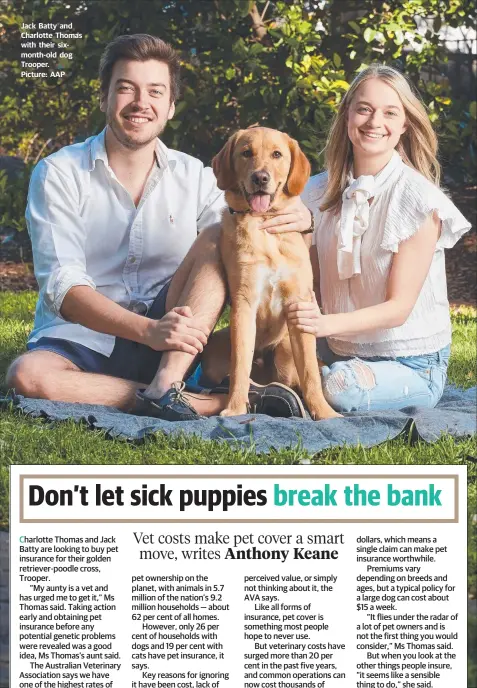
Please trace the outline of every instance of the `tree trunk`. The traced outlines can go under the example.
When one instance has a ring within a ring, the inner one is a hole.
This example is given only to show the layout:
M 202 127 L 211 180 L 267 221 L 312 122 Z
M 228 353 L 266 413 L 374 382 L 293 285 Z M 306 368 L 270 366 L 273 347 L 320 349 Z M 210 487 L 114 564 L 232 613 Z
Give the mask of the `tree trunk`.
M 251 17 L 252 21 L 252 26 L 255 36 L 261 43 L 263 40 L 267 35 L 267 30 L 263 21 L 263 16 L 261 16 L 255 3 L 254 3 L 249 12 L 249 16 Z

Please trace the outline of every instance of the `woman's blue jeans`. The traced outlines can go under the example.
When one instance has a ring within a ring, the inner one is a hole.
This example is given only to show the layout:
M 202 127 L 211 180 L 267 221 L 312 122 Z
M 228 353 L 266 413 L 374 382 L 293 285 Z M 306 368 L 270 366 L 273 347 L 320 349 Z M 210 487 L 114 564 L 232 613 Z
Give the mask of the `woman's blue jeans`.
M 325 364 L 322 368 L 323 388 L 324 396 L 334 409 L 341 412 L 401 409 L 407 407 L 433 408 L 438 402 L 442 395 L 446 381 L 448 364 L 450 353 L 450 344 L 434 354 L 393 358 L 376 357 L 370 358 L 342 357 L 332 352 L 325 338 L 319 338 L 317 342 L 317 355 Z

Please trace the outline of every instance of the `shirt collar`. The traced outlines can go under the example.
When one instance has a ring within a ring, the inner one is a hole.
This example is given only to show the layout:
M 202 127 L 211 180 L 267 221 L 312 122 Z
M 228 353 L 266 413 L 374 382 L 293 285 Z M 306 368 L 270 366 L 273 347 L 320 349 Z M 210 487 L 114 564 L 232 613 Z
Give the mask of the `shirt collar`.
M 93 172 L 97 160 L 102 160 L 105 166 L 109 168 L 109 164 L 105 144 L 105 137 L 106 127 L 99 134 L 91 139 L 90 146 L 90 166 L 89 170 Z M 161 140 L 157 138 L 155 147 L 156 159 L 160 168 L 163 169 L 169 167 L 173 173 L 178 161 L 174 151 L 169 150 Z

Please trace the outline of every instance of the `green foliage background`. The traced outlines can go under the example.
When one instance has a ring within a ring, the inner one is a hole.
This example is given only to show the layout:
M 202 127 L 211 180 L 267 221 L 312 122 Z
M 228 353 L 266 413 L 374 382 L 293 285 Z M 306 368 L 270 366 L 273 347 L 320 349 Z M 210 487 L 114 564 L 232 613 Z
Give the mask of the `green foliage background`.
M 455 94 L 445 74 L 448 56 L 438 32 L 442 25 L 474 25 L 477 12 L 473 0 L 276 0 L 122 0 L 0 0 L 0 140 L 3 154 L 17 155 L 30 164 L 63 146 L 96 133 L 103 127 L 104 119 L 99 109 L 97 70 L 101 53 L 108 42 L 122 33 L 148 32 L 165 38 L 180 51 L 183 62 L 183 95 L 163 137 L 167 145 L 193 154 L 208 163 L 232 130 L 258 123 L 285 130 L 299 140 L 317 172 L 330 119 L 355 72 L 372 61 L 386 62 L 401 68 L 419 88 L 440 135 L 441 161 L 456 177 L 470 176 L 475 165 L 475 130 L 476 106 L 474 94 Z M 82 39 L 72 40 L 72 60 L 58 60 L 67 73 L 63 80 L 21 78 L 20 51 L 22 23 L 39 22 L 73 22 L 72 32 L 84 34 Z M 24 200 L 25 182 L 13 188 L 0 178 L 0 224 L 23 227 L 23 219 L 17 215 Z M 417 17 L 428 18 L 429 29 L 424 37 L 417 32 Z M 12 194 L 19 197 L 12 206 Z

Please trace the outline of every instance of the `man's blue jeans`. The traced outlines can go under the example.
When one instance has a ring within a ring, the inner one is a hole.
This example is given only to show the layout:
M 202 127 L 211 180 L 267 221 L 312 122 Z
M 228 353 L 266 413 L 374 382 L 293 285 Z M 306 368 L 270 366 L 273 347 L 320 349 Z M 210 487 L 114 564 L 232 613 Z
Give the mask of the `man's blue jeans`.
M 417 356 L 400 357 L 393 359 L 380 357 L 368 358 L 343 357 L 333 353 L 324 338 L 317 340 L 317 350 L 319 358 L 325 363 L 322 372 L 324 396 L 335 410 L 342 412 L 384 410 L 397 410 L 411 406 L 426 408 L 433 408 L 438 402 L 442 395 L 446 381 L 448 364 L 450 353 L 450 344 L 436 353 Z

